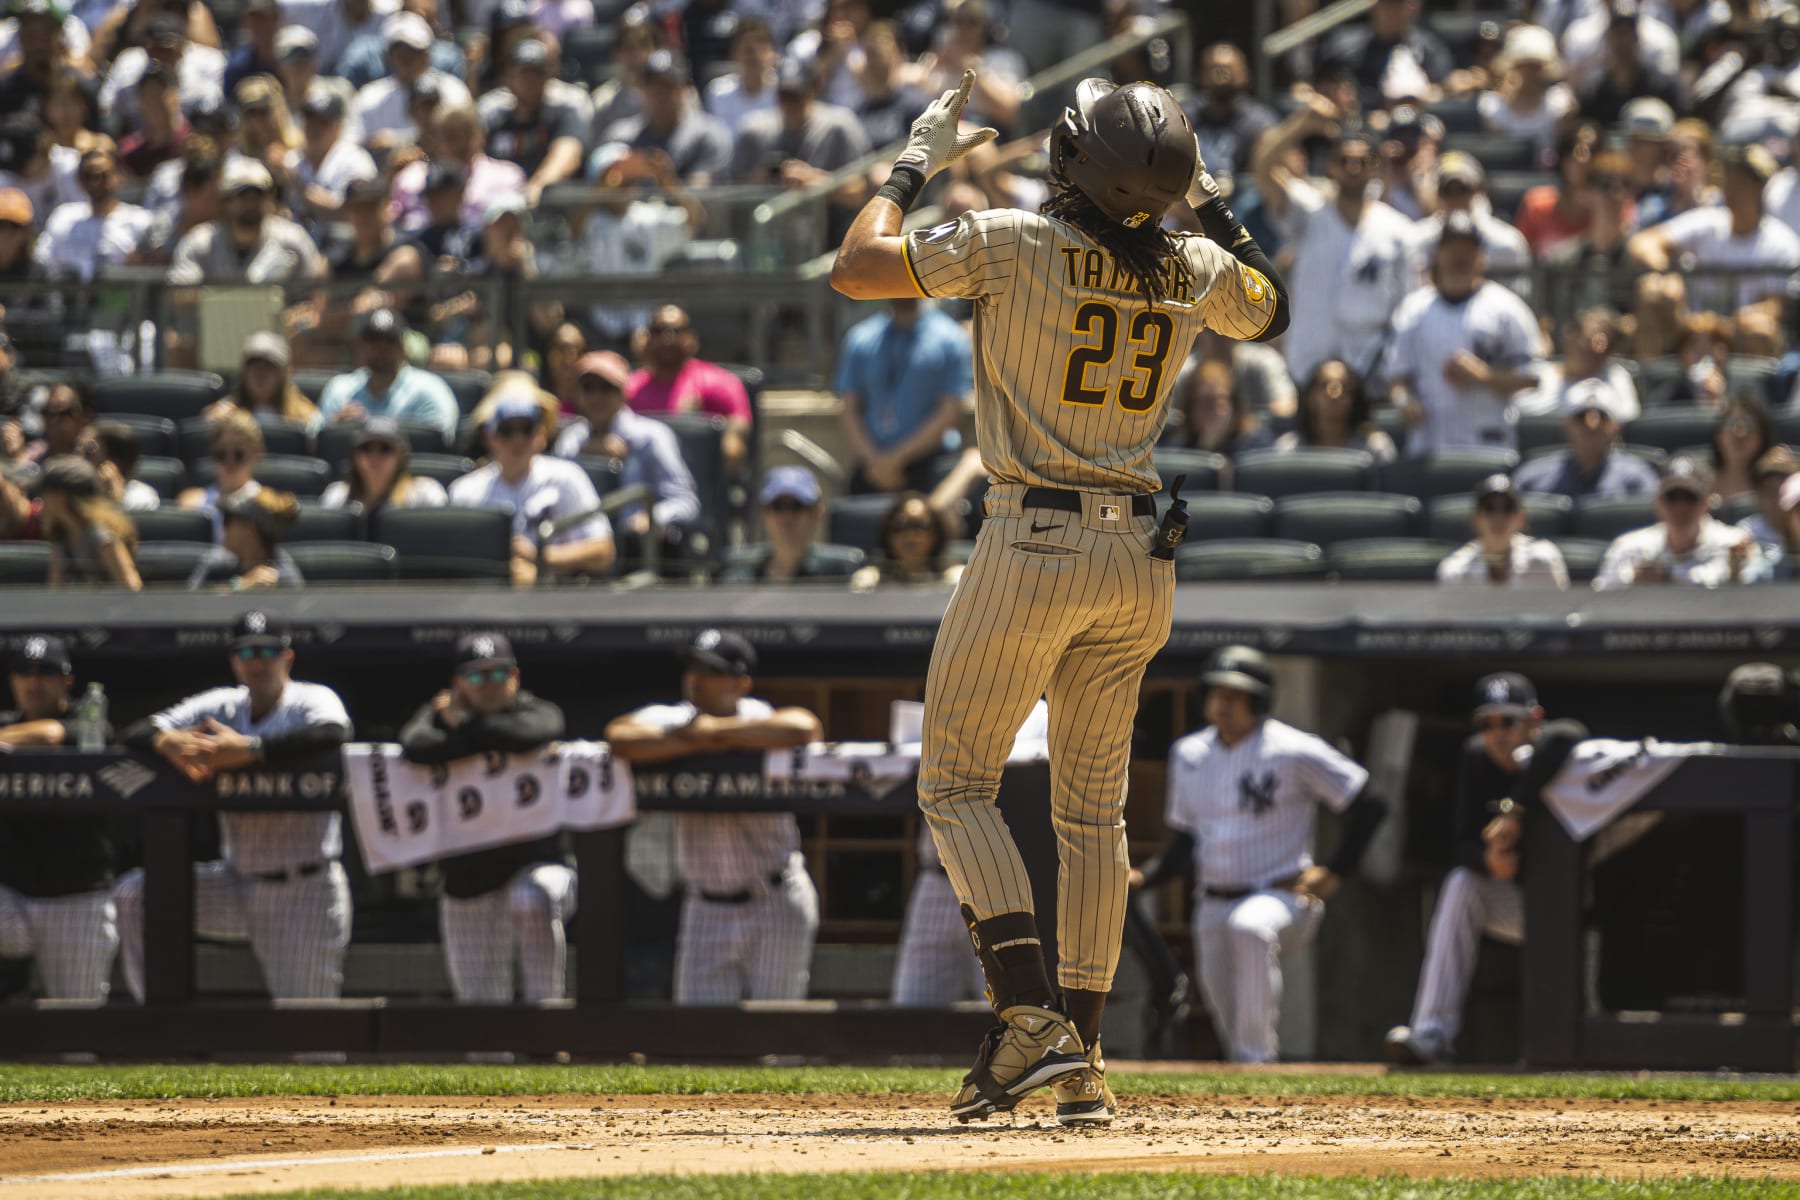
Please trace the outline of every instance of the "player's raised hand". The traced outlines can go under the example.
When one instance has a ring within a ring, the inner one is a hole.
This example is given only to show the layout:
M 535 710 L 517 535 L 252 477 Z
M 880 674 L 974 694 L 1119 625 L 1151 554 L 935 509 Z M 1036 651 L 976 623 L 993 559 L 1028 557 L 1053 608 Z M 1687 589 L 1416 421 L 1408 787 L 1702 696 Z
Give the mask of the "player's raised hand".
M 1196 134 L 1195 141 L 1195 173 L 1187 197 L 1189 205 L 1196 208 L 1204 204 L 1221 197 L 1221 191 L 1214 177 L 1210 174 L 1201 151 L 1199 140 Z
M 896 165 L 905 164 L 920 170 L 928 179 L 972 149 L 996 138 L 999 131 L 984 126 L 963 134 L 958 131 L 960 117 L 976 78 L 974 70 L 965 70 L 960 87 L 946 91 L 926 108 L 912 125 L 908 144 L 896 160 Z

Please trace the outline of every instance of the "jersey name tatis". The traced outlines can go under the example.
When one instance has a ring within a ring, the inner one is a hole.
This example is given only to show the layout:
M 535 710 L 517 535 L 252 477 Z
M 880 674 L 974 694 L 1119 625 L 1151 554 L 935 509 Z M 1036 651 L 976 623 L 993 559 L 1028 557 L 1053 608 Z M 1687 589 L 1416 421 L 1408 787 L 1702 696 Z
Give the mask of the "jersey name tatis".
M 1067 287 L 1136 293 L 1141 289 L 1136 275 L 1125 268 L 1113 256 L 1098 248 L 1075 246 L 1063 246 L 1058 248 L 1063 260 Z M 1190 272 L 1183 262 L 1169 261 L 1164 269 L 1167 278 L 1166 303 L 1189 305 L 1195 303 Z

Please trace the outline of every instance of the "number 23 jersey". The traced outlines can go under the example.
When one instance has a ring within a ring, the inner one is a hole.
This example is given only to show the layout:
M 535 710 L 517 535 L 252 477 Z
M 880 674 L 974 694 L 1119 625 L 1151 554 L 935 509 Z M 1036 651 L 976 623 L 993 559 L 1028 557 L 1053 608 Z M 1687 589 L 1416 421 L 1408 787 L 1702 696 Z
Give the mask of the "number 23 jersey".
M 984 464 L 994 481 L 1114 493 L 1152 492 L 1161 488 L 1151 457 L 1180 368 L 1197 334 L 1205 328 L 1245 341 L 1269 327 L 1277 300 L 1267 279 L 1203 236 L 1179 234 L 1174 237 L 1189 271 L 1170 263 L 1167 298 L 1148 308 L 1135 280 L 1111 255 L 1064 222 L 1020 209 L 967 212 L 953 221 L 906 235 L 903 248 L 915 283 L 923 295 L 974 299 L 974 375 L 977 433 Z

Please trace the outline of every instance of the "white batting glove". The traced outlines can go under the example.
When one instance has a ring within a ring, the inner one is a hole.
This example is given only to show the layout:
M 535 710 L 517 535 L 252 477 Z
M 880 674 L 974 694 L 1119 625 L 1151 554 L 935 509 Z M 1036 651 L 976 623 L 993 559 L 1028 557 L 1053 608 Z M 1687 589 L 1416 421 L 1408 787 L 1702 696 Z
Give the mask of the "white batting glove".
M 972 149 L 996 138 L 999 132 L 992 128 L 982 127 L 965 134 L 958 134 L 958 123 L 976 76 L 974 70 L 966 70 L 959 88 L 946 91 L 913 122 L 907 146 L 896 159 L 896 165 L 907 165 L 919 170 L 929 179 Z
M 1221 191 L 1216 181 L 1208 170 L 1201 152 L 1198 136 L 1195 140 L 1196 161 L 1195 174 L 1188 193 L 1187 200 L 1191 207 L 1198 207 L 1213 200 L 1221 198 Z

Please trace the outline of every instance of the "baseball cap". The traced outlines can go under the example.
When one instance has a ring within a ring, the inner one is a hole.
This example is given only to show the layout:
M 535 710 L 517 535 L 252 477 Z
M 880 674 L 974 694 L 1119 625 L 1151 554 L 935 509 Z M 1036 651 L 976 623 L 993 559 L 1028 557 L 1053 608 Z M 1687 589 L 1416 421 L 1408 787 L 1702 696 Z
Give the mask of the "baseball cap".
M 1522 674 L 1515 672 L 1500 672 L 1483 677 L 1476 685 L 1475 696 L 1474 719 L 1479 720 L 1485 716 L 1497 713 L 1524 718 L 1539 705 L 1534 685 Z
M 463 189 L 467 183 L 467 170 L 459 165 L 442 160 L 431 164 L 427 172 L 424 187 L 426 193 L 447 189 Z
M 595 375 L 623 391 L 629 379 L 631 369 L 622 356 L 612 351 L 601 350 L 584 354 L 575 364 L 576 379 L 589 375 Z
M 384 443 L 400 449 L 408 448 L 409 444 L 398 422 L 392 418 L 378 416 L 370 418 L 356 430 L 351 442 L 352 448 L 375 443 Z
M 759 504 L 768 505 L 779 499 L 788 498 L 799 500 L 803 504 L 809 506 L 819 503 L 822 495 L 819 483 L 811 471 L 802 466 L 789 464 L 775 467 L 768 472 L 759 494 Z
M 1729 146 L 1720 155 L 1722 165 L 1726 171 L 1735 169 L 1745 172 L 1760 182 L 1767 183 L 1779 169 L 1779 165 L 1772 154 L 1763 146 L 1756 144 Z
M 71 454 L 49 457 L 42 466 L 39 477 L 39 492 L 57 491 L 78 497 L 98 496 L 100 489 L 100 480 L 95 468 L 82 457 Z
M 678 83 L 686 83 L 690 77 L 687 62 L 681 55 L 666 49 L 658 49 L 647 56 L 641 72 L 644 79 L 658 78 Z
M 1658 496 L 1666 496 L 1675 492 L 1686 492 L 1704 501 L 1713 493 L 1714 479 L 1712 471 L 1698 460 L 1687 455 L 1680 455 L 1670 460 L 1661 475 L 1658 488 Z
M 252 610 L 243 614 L 232 624 L 230 637 L 232 646 L 273 645 L 286 648 L 292 645 L 291 627 L 285 618 L 259 610 Z
M 457 640 L 454 650 L 454 666 L 459 671 L 474 666 L 516 666 L 516 659 L 510 641 L 504 634 L 492 631 L 479 631 L 463 635 Z
M 422 51 L 429 50 L 435 39 L 430 26 L 424 18 L 415 13 L 403 11 L 389 16 L 383 24 L 381 30 L 384 42 L 390 45 L 398 44 Z
M 515 391 L 498 399 L 483 427 L 491 432 L 507 421 L 523 419 L 538 423 L 544 421 L 544 410 L 534 398 L 528 394 Z
M 1438 242 L 1440 246 L 1454 239 L 1472 240 L 1479 244 L 1481 240 L 1479 231 L 1472 216 L 1465 212 L 1452 212 L 1445 215 Z
M 28 666 L 36 665 L 50 668 L 65 676 L 72 674 L 72 662 L 66 642 L 58 636 L 33 634 L 26 637 L 22 645 L 10 656 L 10 669 L 16 672 Z
M 743 677 L 751 674 L 758 663 L 753 647 L 739 635 L 710 627 L 700 633 L 686 652 L 686 658 L 690 665 L 706 670 Z
M 244 362 L 260 359 L 284 370 L 291 362 L 290 347 L 285 338 L 271 331 L 260 331 L 249 336 L 244 343 L 241 357 Z
M 274 42 L 276 57 L 283 62 L 316 56 L 318 49 L 317 35 L 307 27 L 295 24 L 284 25 L 277 33 Z
M 1507 33 L 1501 54 L 1511 63 L 1532 62 L 1548 65 L 1557 63 L 1559 59 L 1555 35 L 1541 25 L 1518 25 Z
M 777 77 L 777 89 L 779 93 L 794 94 L 810 93 L 814 88 L 818 73 L 815 63 L 810 59 L 794 56 L 790 56 L 783 59 L 779 66 Z
M 333 120 L 341 119 L 346 115 L 347 106 L 342 93 L 321 81 L 315 80 L 309 87 L 301 107 L 304 116 L 317 117 Z
M 228 134 L 237 128 L 238 114 L 237 108 L 216 95 L 206 94 L 182 103 L 182 111 L 193 132 L 217 135 Z M 169 86 L 173 88 L 179 85 L 171 81 Z
M 511 65 L 517 67 L 533 67 L 543 70 L 549 70 L 549 52 L 547 46 L 540 40 L 526 36 L 516 43 L 511 54 Z
M 28 226 L 32 224 L 34 211 L 31 201 L 24 191 L 16 188 L 0 189 L 0 223 Z
M 1560 406 L 1562 414 L 1567 417 L 1578 418 L 1591 411 L 1596 411 L 1615 421 L 1621 419 L 1620 408 L 1620 398 L 1608 382 L 1600 378 L 1590 378 L 1577 381 L 1565 390 Z
M 1464 151 L 1449 151 L 1440 156 L 1438 168 L 1440 184 L 1458 181 L 1473 190 L 1481 190 L 1485 185 L 1485 173 L 1479 161 Z
M 1777 445 L 1764 453 L 1754 463 L 1751 470 L 1752 482 L 1759 485 L 1766 479 L 1775 478 L 1785 479 L 1800 471 L 1800 459 L 1796 459 L 1792 451 L 1786 445 Z
M 496 198 L 487 205 L 482 214 L 481 226 L 485 229 L 503 217 L 510 214 L 522 216 L 527 210 L 527 204 L 523 195 L 518 192 L 508 192 Z
M 1675 119 L 1674 111 L 1665 101 L 1652 96 L 1634 98 L 1624 105 L 1620 118 L 1620 123 L 1626 136 L 1652 139 L 1666 139 L 1672 131 Z
M 419 103 L 437 104 L 444 98 L 436 75 L 426 74 L 416 80 L 411 86 L 408 98 L 408 105 Z
M 1473 496 L 1477 506 L 1483 501 L 1495 496 L 1505 496 L 1517 503 L 1519 498 L 1517 489 L 1511 477 L 1503 472 L 1496 472 L 1481 480 L 1474 489 Z
M 403 317 L 393 309 L 384 307 L 373 310 L 364 316 L 357 325 L 357 337 L 402 339 L 407 331 L 407 325 Z
M 272 178 L 266 166 L 252 159 L 240 156 L 228 160 L 223 171 L 221 186 L 221 195 L 227 197 L 246 190 L 257 190 L 267 193 L 273 190 Z

